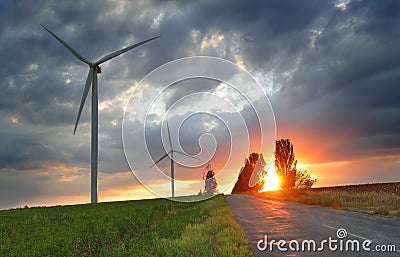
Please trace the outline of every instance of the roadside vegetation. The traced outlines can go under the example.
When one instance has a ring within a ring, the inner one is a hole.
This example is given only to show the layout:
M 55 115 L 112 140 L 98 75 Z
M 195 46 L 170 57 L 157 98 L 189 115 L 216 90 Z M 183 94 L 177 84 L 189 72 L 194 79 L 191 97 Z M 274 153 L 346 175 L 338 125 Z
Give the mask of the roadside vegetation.
M 163 199 L 117 202 L 67 206 L 45 207 L 0 211 L 0 256 L 146 256 L 252 256 L 250 246 L 244 238 L 241 228 L 235 221 L 223 196 L 219 195 L 211 199 L 200 202 L 189 203 L 175 202 Z
M 256 195 L 268 198 L 295 202 L 312 205 L 318 205 L 370 214 L 375 214 L 385 216 L 395 216 L 400 217 L 400 183 L 384 183 L 386 184 L 354 185 L 338 187 L 308 189 L 286 190 L 266 192 L 256 194 Z

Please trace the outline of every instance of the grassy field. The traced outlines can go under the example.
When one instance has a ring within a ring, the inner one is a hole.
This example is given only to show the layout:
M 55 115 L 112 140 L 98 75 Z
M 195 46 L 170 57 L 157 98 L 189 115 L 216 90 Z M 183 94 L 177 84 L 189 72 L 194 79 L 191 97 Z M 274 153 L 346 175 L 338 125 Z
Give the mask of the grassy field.
M 81 205 L 33 208 L 29 208 L 14 210 L 0 211 L 0 256 L 148 256 L 252 256 L 250 248 L 244 237 L 240 226 L 235 222 L 223 196 L 219 195 L 209 200 L 192 203 L 173 202 L 163 199 L 102 203 L 94 205 Z
M 319 188 L 304 190 L 294 190 L 285 192 L 281 191 L 266 192 L 256 194 L 259 196 L 282 200 L 291 201 L 313 205 L 319 205 L 331 207 L 338 209 L 342 209 L 360 212 L 370 214 L 376 214 L 386 216 L 400 216 L 400 183 L 383 183 L 381 184 L 351 185 L 347 186 L 333 187 Z

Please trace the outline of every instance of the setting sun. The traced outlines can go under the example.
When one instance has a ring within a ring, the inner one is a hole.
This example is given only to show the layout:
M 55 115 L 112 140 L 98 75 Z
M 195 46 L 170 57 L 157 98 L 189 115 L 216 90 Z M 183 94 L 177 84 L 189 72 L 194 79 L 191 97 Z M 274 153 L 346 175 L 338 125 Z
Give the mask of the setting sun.
M 264 181 L 264 185 L 261 191 L 259 192 L 271 191 L 280 190 L 279 183 L 279 178 L 275 170 L 275 169 L 274 165 L 271 165 L 266 173 L 260 179 Z

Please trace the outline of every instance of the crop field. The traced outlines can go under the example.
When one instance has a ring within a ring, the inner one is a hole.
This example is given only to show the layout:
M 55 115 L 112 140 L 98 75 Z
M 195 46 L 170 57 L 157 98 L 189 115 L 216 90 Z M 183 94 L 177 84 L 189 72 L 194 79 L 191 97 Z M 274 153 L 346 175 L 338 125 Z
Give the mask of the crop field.
M 273 199 L 292 201 L 305 204 L 326 206 L 338 209 L 342 209 L 370 214 L 375 214 L 385 216 L 400 216 L 400 183 L 377 183 L 373 184 L 353 185 L 344 186 L 315 188 L 309 189 L 293 190 L 285 192 L 283 191 L 275 191 L 260 193 L 256 194 L 256 195 Z
M 387 193 L 400 195 L 400 182 L 396 182 L 398 183 L 374 183 L 370 184 L 350 185 L 339 186 L 327 187 L 313 188 L 310 190 L 315 191 L 344 191 L 350 193 L 361 193 L 365 192 L 367 193 L 372 192 L 383 193 Z
M 174 202 L 162 199 L 102 203 L 93 205 L 89 204 L 81 205 L 29 208 L 13 210 L 0 211 L 0 256 L 252 256 L 251 251 L 239 225 L 235 222 L 223 196 L 219 195 L 211 199 L 193 203 Z

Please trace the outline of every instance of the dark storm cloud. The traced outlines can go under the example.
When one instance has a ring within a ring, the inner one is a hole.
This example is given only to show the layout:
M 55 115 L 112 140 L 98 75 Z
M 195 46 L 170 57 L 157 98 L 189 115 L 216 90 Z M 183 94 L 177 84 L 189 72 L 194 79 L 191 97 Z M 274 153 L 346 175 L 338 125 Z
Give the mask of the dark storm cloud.
M 400 42 L 400 36 L 397 25 L 400 21 L 400 5 L 396 0 L 379 4 L 373 1 L 353 1 L 347 4 L 345 11 L 334 6 L 339 2 L 332 1 L 283 2 L 259 1 L 250 5 L 246 2 L 224 3 L 198 2 L 190 7 L 197 10 L 190 16 L 195 28 L 204 33 L 211 29 L 221 32 L 228 41 L 234 33 L 240 34 L 242 39 L 240 43 L 239 51 L 251 70 L 275 71 L 273 84 L 282 86 L 280 91 L 271 97 L 278 115 L 278 128 L 281 120 L 299 127 L 316 127 L 326 131 L 355 130 L 353 140 L 349 139 L 347 151 L 334 151 L 330 153 L 333 158 L 349 158 L 353 155 L 368 155 L 381 150 L 399 149 L 400 120 L 397 116 L 400 110 L 400 92 L 397 88 L 400 71 L 400 52 L 396 50 Z M 233 59 L 229 53 L 225 58 Z M 290 75 L 281 76 L 286 73 Z
M 1 128 L 1 167 L 20 169 L 28 169 L 41 168 L 46 161 L 63 162 L 79 164 L 87 163 L 89 159 L 90 145 L 77 143 L 83 136 L 78 135 L 72 140 L 72 130 L 88 69 L 85 64 L 80 63 L 62 46 L 40 27 L 40 23 L 45 24 L 88 58 L 95 60 L 130 43 L 137 42 L 155 34 L 150 25 L 153 18 L 151 14 L 138 21 L 140 7 L 136 8 L 130 4 L 125 11 L 118 9 L 118 4 L 111 2 L 98 3 L 94 1 L 90 2 L 71 3 L 65 2 L 57 4 L 45 1 L 27 4 L 22 1 L 2 3 L 0 29 L 0 56 L 3 62 L 1 71 L 0 110 L 3 116 Z M 135 66 L 126 61 L 120 66 L 110 65 L 110 72 L 117 71 L 112 75 L 105 75 L 106 79 L 122 78 L 110 86 L 103 87 L 104 78 L 99 75 L 100 93 L 112 98 L 116 96 L 120 90 L 126 90 L 130 83 L 125 77 L 138 77 L 136 72 L 143 68 L 143 63 Z M 112 118 L 119 121 L 118 127 L 105 125 L 105 147 L 109 146 L 122 148 L 121 140 L 109 139 L 120 136 L 121 109 L 116 108 L 119 115 Z M 81 120 L 78 132 L 85 133 L 84 125 L 90 118 L 89 111 L 90 99 L 89 95 Z M 100 155 L 106 162 L 112 155 L 101 151 Z M 55 137 L 61 127 L 67 137 Z M 112 15 L 114 10 L 121 11 L 121 15 Z M 17 119 L 18 124 L 13 124 L 11 119 Z M 133 69 L 126 70 L 131 65 Z M 124 158 L 116 158 L 120 161 Z
M 302 60 L 293 74 L 291 79 L 277 96 L 272 98 L 280 119 L 291 120 L 294 124 L 308 123 L 308 127 L 314 126 L 328 132 L 333 130 L 352 131 L 352 138 L 341 144 L 330 153 L 331 158 L 345 159 L 357 156 L 367 156 L 373 154 L 386 154 L 400 149 L 400 122 L 398 115 L 400 108 L 398 82 L 400 74 L 400 52 L 395 49 L 400 43 L 400 36 L 398 29 L 400 8 L 398 1 L 386 2 L 378 7 L 376 2 L 354 1 L 349 4 L 345 11 L 337 10 L 326 25 L 320 28 L 321 32 L 315 42 L 315 48 L 302 52 Z M 309 142 L 312 146 L 318 142 Z
M 239 1 L 221 2 L 215 3 L 211 1 L 201 2 L 197 3 L 193 8 L 194 11 L 192 15 L 194 27 L 204 33 L 212 29 L 218 31 L 224 35 L 227 42 L 233 41 L 233 36 L 239 36 L 240 40 L 237 47 L 238 53 L 242 55 L 250 71 L 259 69 L 267 72 L 273 70 L 277 79 L 273 83 L 280 84 L 286 82 L 279 79 L 281 73 L 291 71 L 295 65 L 297 55 L 308 47 L 309 43 L 309 37 L 311 30 L 319 26 L 321 22 L 321 18 L 334 11 L 334 5 L 328 1 L 306 1 L 302 2 L 294 1 Z M 233 60 L 233 54 L 232 49 L 226 49 L 228 54 L 225 58 Z
M 320 92 L 335 90 L 357 80 L 365 78 L 364 74 L 383 69 L 390 68 L 390 63 L 396 64 L 397 56 L 391 54 L 393 51 L 377 44 L 371 46 L 375 51 L 367 51 L 352 42 L 346 41 L 348 35 L 352 33 L 369 35 L 373 40 L 397 36 L 390 28 L 395 22 L 396 8 L 376 7 L 374 3 L 350 3 L 344 12 L 335 7 L 333 2 L 322 1 L 292 2 L 230 2 L 229 4 L 222 2 L 199 1 L 191 5 L 180 6 L 180 11 L 171 15 L 167 14 L 159 28 L 164 42 L 157 41 L 154 53 L 147 52 L 152 63 L 185 54 L 186 47 L 174 47 L 178 41 L 184 46 L 189 44 L 190 29 L 197 29 L 205 35 L 212 28 L 229 37 L 233 33 L 237 33 L 250 40 L 242 40 L 242 53 L 251 67 L 274 67 L 278 72 L 290 70 L 294 64 L 292 56 L 304 53 L 300 69 L 293 73 L 293 79 L 284 85 L 289 88 L 288 92 L 297 92 L 291 88 L 302 87 L 301 95 L 314 96 Z M 39 27 L 35 29 L 32 20 L 48 24 L 68 42 L 79 42 L 79 51 L 90 57 L 97 58 L 97 54 L 115 50 L 115 42 L 111 40 L 102 40 L 102 36 L 113 39 L 122 37 L 120 43 L 126 40 L 123 35 L 144 35 L 153 33 L 149 26 L 155 16 L 165 8 L 169 11 L 177 4 L 169 3 L 158 6 L 158 12 L 148 11 L 149 16 L 139 20 L 135 19 L 144 12 L 130 5 L 116 17 L 107 16 L 107 12 L 117 7 L 112 3 L 94 5 L 89 2 L 74 4 L 65 3 L 54 5 L 43 3 L 27 7 L 22 4 L 15 4 L 3 9 L 8 15 L 1 16 L 7 21 L 3 23 L 5 34 L 11 34 L 11 29 L 21 29 L 20 36 L 8 41 L 10 51 L 2 51 L 7 54 L 15 54 L 25 58 L 6 58 L 15 62 L 25 60 L 22 65 L 6 65 L 12 67 L 19 67 L 18 73 L 25 73 L 26 76 L 14 82 L 18 86 L 28 88 L 22 92 L 4 92 L 8 99 L 16 99 L 15 102 L 25 102 L 19 113 L 33 123 L 51 122 L 58 125 L 57 118 L 64 117 L 59 121 L 63 124 L 74 119 L 74 110 L 70 107 L 61 107 L 58 115 L 57 110 L 46 108 L 46 106 L 53 106 L 56 99 L 61 97 L 61 101 L 77 106 L 82 88 L 73 87 L 75 92 L 66 94 L 66 87 L 60 77 L 61 71 L 68 70 L 66 65 L 83 66 Z M 55 76 L 41 72 L 42 81 L 27 81 L 26 77 L 31 73 L 21 70 L 36 62 L 39 52 L 43 52 L 44 46 L 48 52 L 50 63 L 42 69 L 50 71 L 56 67 Z M 309 37 L 312 29 L 321 27 L 325 30 L 317 40 L 317 50 L 313 52 L 309 48 Z M 87 70 L 82 68 L 72 81 L 73 85 L 83 85 Z M 100 89 L 106 97 L 111 97 L 117 93 L 116 87 L 105 87 Z M 118 67 L 111 65 L 110 72 L 101 75 L 107 78 L 119 77 Z M 354 19 L 355 32 L 346 29 L 343 19 Z M 20 39 L 29 39 L 29 52 L 21 45 L 23 57 L 15 46 L 26 42 Z M 128 58 L 123 58 L 121 67 L 134 66 Z M 9 13 L 22 13 L 22 19 L 17 19 Z M 132 77 L 135 72 L 130 68 L 125 76 Z M 315 72 L 321 67 L 328 71 Z M 371 59 L 376 60 L 376 65 L 371 65 Z M 329 85 L 320 84 L 321 78 Z M 337 60 L 337 65 L 331 64 L 332 60 Z M 122 90 L 125 86 L 120 85 L 117 89 Z M 384 54 L 383 58 L 375 58 Z M 368 16 L 368 21 L 362 20 Z M 54 81 L 50 87 L 49 81 Z M 349 51 L 352 57 L 348 58 Z M 323 20 L 327 20 L 325 26 Z
M 48 162 L 56 164 L 67 163 L 75 164 L 85 162 L 89 159 L 89 146 L 84 145 L 80 146 L 76 143 L 83 138 L 72 137 L 72 129 L 59 129 L 43 126 L 37 126 L 21 123 L 10 125 L 10 122 L 2 120 L 1 123 L 2 127 L 1 134 L 0 157 L 1 155 L 0 164 L 1 168 L 7 168 L 19 170 L 27 170 L 42 169 Z

